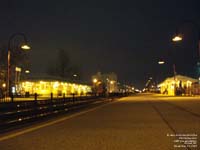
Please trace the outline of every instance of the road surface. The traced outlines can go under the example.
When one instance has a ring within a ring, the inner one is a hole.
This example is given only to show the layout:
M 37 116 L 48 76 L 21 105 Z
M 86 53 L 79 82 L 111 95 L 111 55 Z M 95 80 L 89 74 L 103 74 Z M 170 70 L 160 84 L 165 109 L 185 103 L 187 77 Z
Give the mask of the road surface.
M 196 150 L 200 149 L 200 99 L 197 97 L 171 97 L 146 94 L 139 95 L 122 98 L 116 101 L 93 108 L 90 108 L 74 114 L 69 114 L 57 119 L 35 125 L 9 133 L 0 136 L 0 150 L 175 150 L 185 150 L 189 149 Z M 195 142 L 193 143 L 181 143 L 183 142 Z

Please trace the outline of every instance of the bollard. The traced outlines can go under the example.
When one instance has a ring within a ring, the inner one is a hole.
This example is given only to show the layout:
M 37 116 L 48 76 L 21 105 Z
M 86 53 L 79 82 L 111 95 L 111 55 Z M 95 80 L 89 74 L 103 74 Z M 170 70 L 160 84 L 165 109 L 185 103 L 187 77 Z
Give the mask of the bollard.
M 11 102 L 14 102 L 14 96 L 12 92 L 11 97 Z
M 73 104 L 75 101 L 75 94 L 73 92 Z
M 51 102 L 53 99 L 53 93 L 51 91 Z
M 34 95 L 34 100 L 37 101 L 37 98 L 38 96 L 36 92 Z
M 34 94 L 34 98 L 35 110 L 37 107 L 37 97 L 38 97 L 37 93 Z

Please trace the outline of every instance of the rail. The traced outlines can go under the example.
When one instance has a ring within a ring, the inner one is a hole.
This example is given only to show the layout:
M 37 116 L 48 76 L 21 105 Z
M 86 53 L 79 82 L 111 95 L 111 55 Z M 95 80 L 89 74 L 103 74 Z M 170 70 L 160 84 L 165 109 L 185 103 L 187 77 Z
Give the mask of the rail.
M 105 102 L 103 101 L 113 98 L 120 97 L 123 95 L 115 95 L 108 97 L 92 96 L 88 97 L 88 96 L 77 97 L 73 97 L 61 98 L 44 100 L 24 101 L 18 101 L 12 102 L 0 103 L 0 132 L 4 132 L 7 130 L 17 127 L 17 126 L 43 119 L 41 118 L 45 118 L 55 116 L 59 114 L 65 113 L 74 110 L 76 110 L 95 102 Z

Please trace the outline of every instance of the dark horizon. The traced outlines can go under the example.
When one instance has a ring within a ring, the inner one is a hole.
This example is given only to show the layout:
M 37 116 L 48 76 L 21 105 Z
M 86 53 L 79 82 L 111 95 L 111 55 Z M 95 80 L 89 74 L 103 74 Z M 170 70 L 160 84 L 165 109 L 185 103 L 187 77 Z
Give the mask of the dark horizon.
M 154 77 L 158 82 L 169 76 L 173 75 L 172 63 L 176 64 L 177 73 L 182 75 L 195 76 L 195 70 L 194 66 L 197 61 L 198 55 L 197 47 L 198 43 L 198 30 L 191 24 L 180 25 L 187 20 L 191 20 L 199 24 L 200 12 L 198 7 L 200 3 L 197 1 L 176 0 L 178 1 L 159 1 L 157 0 L 153 3 L 149 1 L 118 1 L 114 0 L 108 1 L 103 0 L 101 1 L 77 2 L 73 1 L 68 2 L 64 1 L 55 2 L 49 1 L 30 1 L 14 1 L 2 2 L 0 9 L 0 15 L 2 19 L 1 27 L 0 44 L 6 44 L 11 34 L 18 32 L 22 32 L 26 34 L 32 48 L 30 52 L 31 68 L 31 73 L 41 73 L 45 72 L 49 64 L 56 56 L 57 50 L 63 49 L 68 53 L 72 63 L 82 69 L 83 79 L 89 81 L 91 76 L 99 71 L 103 72 L 114 72 L 118 75 L 119 81 L 129 84 L 133 84 L 137 87 L 142 88 L 149 77 Z M 178 43 L 172 43 L 171 39 L 175 32 L 178 26 L 185 39 Z M 165 60 L 166 64 L 162 66 L 157 64 L 159 59 Z

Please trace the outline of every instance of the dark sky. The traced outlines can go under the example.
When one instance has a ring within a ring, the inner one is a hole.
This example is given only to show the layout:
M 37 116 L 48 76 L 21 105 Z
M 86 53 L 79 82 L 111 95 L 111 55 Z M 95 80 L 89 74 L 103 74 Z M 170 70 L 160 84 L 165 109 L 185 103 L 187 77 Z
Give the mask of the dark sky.
M 31 69 L 32 73 L 45 72 L 50 61 L 56 57 L 57 49 L 64 49 L 69 55 L 72 63 L 80 67 L 82 70 L 85 80 L 89 80 L 91 75 L 98 71 L 105 72 L 113 72 L 117 73 L 119 80 L 127 83 L 131 83 L 137 86 L 142 87 L 150 75 L 156 77 L 158 81 L 169 75 L 172 75 L 172 59 L 176 64 L 177 72 L 183 74 L 192 75 L 194 70 L 193 66 L 196 60 L 197 54 L 198 29 L 195 29 L 192 24 L 187 24 L 183 25 L 182 22 L 189 20 L 199 23 L 200 19 L 200 4 L 199 0 L 131 0 L 99 0 L 97 1 L 93 0 L 87 1 L 83 0 L 79 1 L 73 0 L 58 0 L 54 1 L 36 0 L 3 0 L 0 5 L 0 43 L 6 43 L 10 35 L 16 32 L 22 32 L 26 34 L 31 44 L 32 50 L 30 51 Z M 170 39 L 179 25 L 184 35 L 184 41 L 177 44 L 173 44 Z M 167 64 L 160 66 L 156 63 L 160 58 L 165 59 Z

